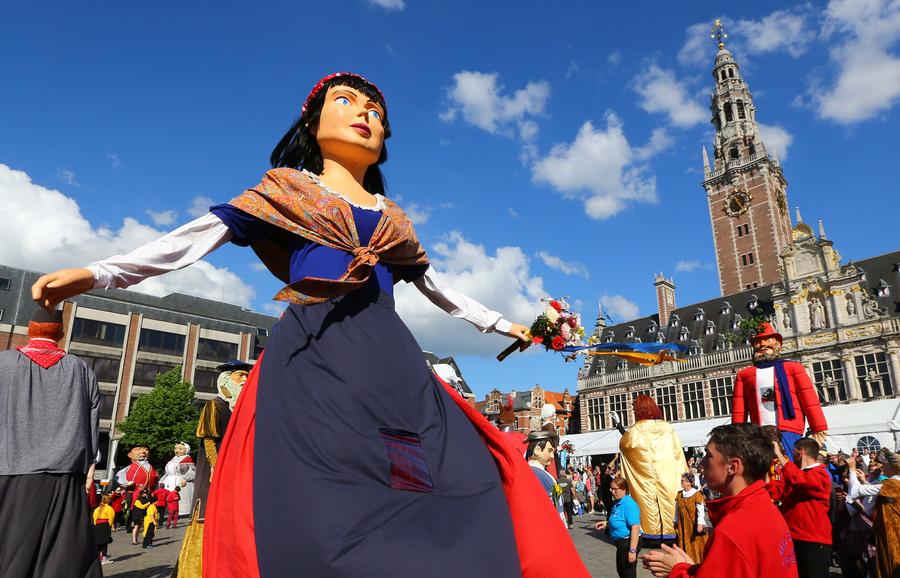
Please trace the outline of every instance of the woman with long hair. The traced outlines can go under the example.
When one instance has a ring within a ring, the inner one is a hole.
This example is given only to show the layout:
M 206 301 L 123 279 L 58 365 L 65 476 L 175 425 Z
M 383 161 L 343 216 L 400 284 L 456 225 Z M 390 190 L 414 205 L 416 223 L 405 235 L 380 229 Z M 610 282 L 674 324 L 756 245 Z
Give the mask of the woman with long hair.
M 129 254 L 43 276 L 33 285 L 33 297 L 45 308 L 91 288 L 125 287 L 151 276 L 187 266 L 228 241 L 252 248 L 269 270 L 286 285 L 274 298 L 289 304 L 243 388 L 220 449 L 210 491 L 204 535 L 203 576 L 413 576 L 543 576 L 560 569 L 573 576 L 588 575 L 526 463 L 477 413 L 427 369 L 420 347 L 394 310 L 393 285 L 400 280 L 411 282 L 437 306 L 487 332 L 494 331 L 526 341 L 526 328 L 439 283 L 405 213 L 386 197 L 381 165 L 387 158 L 386 139 L 392 134 L 387 103 L 377 86 L 354 73 L 336 73 L 323 78 L 308 95 L 300 115 L 272 152 L 271 166 L 260 183 L 226 203 L 212 206 L 210 213 Z M 547 548 L 555 552 L 550 569 L 540 558 Z

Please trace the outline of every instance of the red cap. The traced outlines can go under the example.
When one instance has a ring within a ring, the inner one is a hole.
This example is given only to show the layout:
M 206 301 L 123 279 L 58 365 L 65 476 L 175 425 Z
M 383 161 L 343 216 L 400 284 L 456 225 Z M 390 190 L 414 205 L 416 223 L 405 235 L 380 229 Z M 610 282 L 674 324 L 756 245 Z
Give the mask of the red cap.
M 768 338 L 773 337 L 777 338 L 779 342 L 783 341 L 782 335 L 775 331 L 775 330 L 771 323 L 765 322 L 760 324 L 757 334 L 751 338 L 751 341 L 756 341 Z

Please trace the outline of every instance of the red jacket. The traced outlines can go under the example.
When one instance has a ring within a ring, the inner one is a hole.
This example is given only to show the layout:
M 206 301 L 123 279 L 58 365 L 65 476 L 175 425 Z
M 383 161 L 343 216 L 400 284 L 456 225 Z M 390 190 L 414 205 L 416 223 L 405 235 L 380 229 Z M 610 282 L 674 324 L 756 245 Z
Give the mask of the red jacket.
M 781 501 L 780 509 L 790 529 L 793 539 L 824 544 L 832 544 L 832 528 L 829 516 L 829 506 L 832 488 L 831 479 L 825 467 L 819 465 L 806 469 L 801 469 L 791 462 L 787 462 L 782 469 L 782 479 L 769 481 L 770 494 L 775 501 Z
M 158 507 L 165 507 L 166 502 L 169 494 L 169 491 L 161 487 L 151 493 L 156 500 L 155 505 Z
M 700 578 L 797 578 L 798 574 L 792 539 L 787 524 L 770 499 L 763 481 L 756 481 L 737 495 L 708 501 L 707 506 L 713 526 L 712 534 L 705 547 L 703 563 L 691 566 L 685 563 L 677 564 L 669 574 L 669 578 L 695 577 Z
M 802 435 L 805 433 L 804 417 L 813 432 L 827 431 L 827 424 L 815 389 L 803 366 L 799 362 L 785 361 L 784 366 L 788 379 L 795 415 L 793 420 L 785 420 L 781 408 L 781 393 L 776 381 L 775 386 L 775 406 L 778 417 L 778 429 Z M 760 417 L 756 381 L 756 367 L 751 366 L 743 369 L 738 372 L 733 394 L 732 423 L 740 423 L 748 421 L 760 425 Z
M 180 492 L 174 491 L 169 491 L 168 494 L 166 504 L 168 511 L 179 511 Z

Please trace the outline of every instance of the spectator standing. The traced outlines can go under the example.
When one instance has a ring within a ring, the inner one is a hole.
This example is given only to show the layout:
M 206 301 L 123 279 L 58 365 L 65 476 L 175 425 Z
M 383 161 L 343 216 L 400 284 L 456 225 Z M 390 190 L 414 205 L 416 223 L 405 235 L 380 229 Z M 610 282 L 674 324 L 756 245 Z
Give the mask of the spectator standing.
M 124 491 L 120 488 L 116 488 L 110 495 L 110 505 L 114 512 L 114 520 L 112 528 L 113 532 L 117 531 L 117 527 L 124 524 Z
M 143 542 L 142 547 L 145 549 L 153 548 L 153 543 L 156 529 L 159 523 L 159 516 L 157 506 L 148 493 L 142 496 L 142 502 L 145 498 L 148 504 L 146 510 L 143 521 Z
M 603 474 L 601 476 L 598 493 L 605 510 L 605 514 L 608 519 L 612 508 L 613 500 L 611 490 L 611 483 L 613 479 L 613 468 L 611 464 L 604 466 Z
M 565 470 L 561 469 L 560 468 L 557 483 L 561 490 L 561 494 L 566 521 L 567 528 L 573 528 L 573 516 L 574 512 L 573 499 L 573 483 L 572 479 Z
M 720 425 L 712 430 L 701 465 L 707 484 L 715 491 L 721 494 L 722 498 L 706 502 L 714 529 L 713 536 L 708 542 L 702 563 L 697 564 L 680 548 L 663 545 L 661 551 L 650 551 L 643 556 L 644 564 L 656 577 L 683 578 L 794 578 L 798 577 L 793 544 L 789 529 L 781 514 L 772 502 L 766 489 L 765 478 L 772 459 L 772 445 L 763 434 L 760 426 L 750 423 Z
M 594 471 L 593 473 L 589 467 L 585 469 L 584 480 L 584 487 L 585 493 L 589 502 L 589 513 L 593 513 L 595 509 L 595 492 Z
M 93 480 L 93 464 L 98 453 L 100 393 L 95 375 L 81 359 L 64 351 L 56 345 L 64 336 L 62 312 L 39 309 L 28 324 L 28 342 L 21 347 L 0 352 L 0 511 L 5 527 L 0 533 L 0 572 L 4 577 L 93 578 L 101 575 L 93 534 L 88 500 Z
M 144 522 L 148 508 L 154 501 L 152 497 L 148 491 L 143 491 L 133 502 L 130 511 L 130 522 L 133 526 L 132 531 L 132 545 L 138 545 L 137 537 L 139 532 L 144 526 Z
M 155 500 L 155 504 L 160 520 L 160 524 L 165 520 L 168 498 L 170 491 L 161 485 L 155 490 L 151 494 Z
M 179 516 L 179 511 L 181 496 L 181 486 L 176 486 L 174 490 L 168 493 L 166 507 L 168 511 L 168 516 L 166 520 L 166 527 L 167 529 L 171 527 L 177 528 Z
M 114 524 L 115 513 L 113 509 L 110 505 L 110 495 L 104 494 L 101 498 L 101 504 L 93 511 L 94 536 L 101 565 L 105 565 L 114 562 L 108 556 L 108 545 L 112 542 L 111 531 Z
M 685 472 L 681 479 L 682 489 L 676 497 L 675 520 L 675 528 L 677 536 L 676 544 L 681 548 L 697 563 L 701 563 L 703 559 L 703 553 L 707 540 L 705 516 L 705 501 L 698 489 L 693 486 L 693 475 Z
M 820 446 L 816 440 L 809 438 L 800 438 L 794 445 L 794 462 L 789 461 L 780 443 L 771 443 L 781 467 L 781 479 L 770 482 L 773 487 L 770 493 L 774 501 L 780 501 L 779 507 L 790 530 L 796 555 L 798 574 L 799 578 L 827 578 L 831 559 L 832 531 L 829 509 L 832 487 L 830 475 L 818 460 Z
M 876 578 L 897 578 L 900 574 L 900 455 L 883 448 L 875 457 L 881 465 L 882 473 L 889 477 L 880 484 L 855 484 L 852 475 L 850 479 L 851 484 L 849 497 L 852 499 L 861 496 L 876 496 L 873 529 L 876 551 Z M 860 472 L 857 478 L 865 478 Z
M 608 535 L 613 541 L 616 548 L 616 567 L 619 578 L 635 578 L 637 569 L 637 557 L 640 547 L 640 510 L 638 505 L 629 494 L 629 486 L 625 478 L 617 477 L 612 480 L 611 489 L 613 496 L 613 505 L 607 521 L 597 522 L 595 526 L 597 530 L 605 529 Z

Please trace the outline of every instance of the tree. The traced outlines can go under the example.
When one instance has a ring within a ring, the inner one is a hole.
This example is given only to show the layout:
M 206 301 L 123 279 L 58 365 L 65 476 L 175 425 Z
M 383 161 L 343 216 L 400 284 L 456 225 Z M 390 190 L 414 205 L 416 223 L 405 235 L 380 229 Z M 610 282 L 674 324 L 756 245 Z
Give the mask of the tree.
M 195 449 L 198 412 L 194 404 L 194 386 L 181 380 L 181 367 L 176 367 L 169 371 L 157 375 L 152 393 L 138 397 L 132 404 L 131 410 L 122 423 L 116 427 L 124 434 L 120 441 L 120 447 L 126 450 L 141 444 L 151 449 L 150 462 L 156 469 L 161 469 L 171 457 L 175 443 L 181 441 L 187 442 Z

